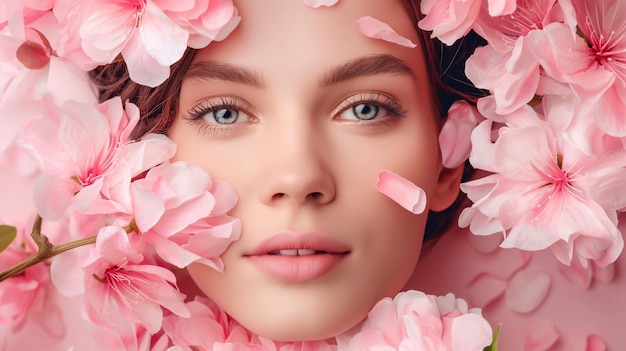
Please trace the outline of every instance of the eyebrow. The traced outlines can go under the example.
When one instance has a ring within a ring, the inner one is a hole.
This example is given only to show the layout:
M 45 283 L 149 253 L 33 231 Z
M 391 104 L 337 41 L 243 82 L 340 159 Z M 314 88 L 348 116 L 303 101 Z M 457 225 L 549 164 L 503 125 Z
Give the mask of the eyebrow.
M 191 64 L 184 75 L 184 79 L 191 79 L 195 78 L 208 80 L 212 79 L 216 79 L 249 85 L 259 88 L 263 88 L 264 84 L 263 79 L 256 73 L 243 67 L 227 63 L 216 61 L 199 61 Z
M 330 86 L 345 81 L 360 77 L 382 74 L 390 74 L 407 75 L 415 79 L 415 75 L 411 68 L 402 60 L 390 54 L 378 54 L 358 58 L 351 60 L 328 71 L 323 77 L 321 81 L 321 86 Z
M 382 74 L 390 74 L 407 75 L 415 79 L 415 75 L 411 68 L 402 60 L 390 54 L 375 54 L 354 59 L 330 69 L 323 75 L 320 81 L 320 86 L 329 86 L 360 77 Z M 199 61 L 191 64 L 184 76 L 185 79 L 216 79 L 249 85 L 258 88 L 263 88 L 265 85 L 262 77 L 255 72 L 243 67 L 223 62 L 215 61 Z

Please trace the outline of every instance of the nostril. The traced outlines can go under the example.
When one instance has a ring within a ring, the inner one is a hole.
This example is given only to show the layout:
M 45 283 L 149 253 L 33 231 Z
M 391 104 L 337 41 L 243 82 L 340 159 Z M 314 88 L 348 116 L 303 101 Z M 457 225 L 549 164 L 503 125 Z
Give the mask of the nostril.
M 285 197 L 285 194 L 283 193 L 277 193 L 272 196 L 272 200 L 279 200 Z
M 308 197 L 309 197 L 313 199 L 317 199 L 323 197 L 323 194 L 320 192 L 313 192 L 308 195 Z

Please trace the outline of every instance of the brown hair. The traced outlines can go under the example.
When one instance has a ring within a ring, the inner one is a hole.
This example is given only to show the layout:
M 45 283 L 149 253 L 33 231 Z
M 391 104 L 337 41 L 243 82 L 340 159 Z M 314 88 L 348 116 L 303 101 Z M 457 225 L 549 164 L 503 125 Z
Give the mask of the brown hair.
M 138 105 L 142 118 L 130 137 L 139 138 L 148 133 L 166 133 L 178 111 L 178 101 L 183 77 L 197 50 L 187 49 L 181 60 L 171 66 L 170 78 L 164 83 L 154 88 L 143 86 L 133 82 L 129 76 L 125 65 L 122 61 L 99 67 L 89 73 L 99 91 L 100 102 L 119 95 L 124 100 Z M 420 40 L 427 64 L 429 77 L 436 90 L 435 102 L 443 121 L 452 102 L 463 99 L 473 102 L 481 93 L 466 78 L 464 72 L 464 62 L 477 46 L 484 45 L 483 41 L 477 36 L 471 33 L 452 47 L 446 46 L 436 39 L 431 39 L 428 33 L 418 29 L 417 23 L 422 17 L 419 7 L 419 0 L 401 0 L 413 22 L 414 26 L 420 35 Z M 455 221 L 460 207 L 465 198 L 464 194 L 460 193 L 453 205 L 441 212 L 431 212 L 428 217 L 425 232 L 425 242 L 440 236 Z M 471 176 L 472 170 L 467 162 L 463 178 L 466 180 Z
M 484 39 L 471 32 L 451 46 L 447 46 L 437 39 L 430 38 L 430 33 L 419 29 L 418 22 L 423 16 L 420 10 L 420 0 L 401 0 L 414 25 L 418 32 L 423 50 L 430 80 L 436 90 L 434 96 L 435 102 L 443 122 L 452 103 L 459 100 L 464 100 L 474 103 L 478 97 L 483 96 L 484 92 L 478 89 L 469 81 L 464 72 L 465 62 L 477 47 L 485 45 Z M 454 203 L 444 211 L 438 212 L 431 211 L 428 217 L 425 230 L 424 240 L 432 244 L 449 228 L 451 224 L 456 222 L 459 210 L 466 199 L 465 194 L 460 191 Z M 474 170 L 466 160 L 462 181 L 470 180 Z
M 191 63 L 197 50 L 188 48 L 181 59 L 170 67 L 171 75 L 163 84 L 153 88 L 141 85 L 136 83 L 131 80 L 124 62 L 116 62 L 105 66 L 101 66 L 88 73 L 98 89 L 100 102 L 120 95 L 123 101 L 129 101 L 137 105 L 140 110 L 141 118 L 130 137 L 136 139 L 148 133 L 155 133 L 166 134 L 177 112 L 178 106 L 178 98 L 182 84 L 182 80 L 187 68 Z

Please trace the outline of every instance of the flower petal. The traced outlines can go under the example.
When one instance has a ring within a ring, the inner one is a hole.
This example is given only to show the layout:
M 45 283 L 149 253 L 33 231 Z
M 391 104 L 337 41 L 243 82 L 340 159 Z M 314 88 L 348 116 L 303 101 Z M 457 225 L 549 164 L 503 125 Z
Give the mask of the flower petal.
M 376 189 L 391 199 L 410 212 L 416 214 L 420 214 L 424 212 L 427 204 L 426 194 L 423 189 L 413 183 L 405 178 L 389 171 L 381 171 L 379 174 L 379 179 L 376 185 Z
M 528 271 L 524 270 L 517 273 L 510 281 L 505 293 L 505 300 L 508 307 L 512 310 L 519 313 L 530 313 L 539 307 L 547 297 L 551 286 L 552 278 L 548 273 L 540 271 Z
M 411 48 L 418 46 L 408 39 L 400 35 L 387 24 L 379 20 L 369 16 L 365 16 L 357 20 L 356 24 L 359 31 L 364 35 L 371 38 L 384 40 L 392 43 Z

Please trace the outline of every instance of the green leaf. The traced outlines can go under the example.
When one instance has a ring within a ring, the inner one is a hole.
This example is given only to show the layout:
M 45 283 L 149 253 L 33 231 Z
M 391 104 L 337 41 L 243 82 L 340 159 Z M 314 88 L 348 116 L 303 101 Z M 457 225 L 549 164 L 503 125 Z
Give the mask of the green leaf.
M 17 235 L 17 228 L 12 226 L 6 225 L 0 225 L 0 252 L 4 251 L 9 245 L 13 242 Z
M 491 345 L 485 348 L 484 347 L 484 351 L 497 351 L 499 342 L 499 338 L 501 329 L 501 324 L 499 324 L 493 335 L 493 340 Z

